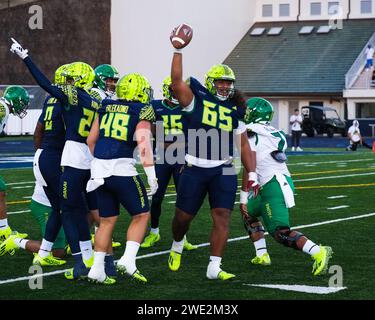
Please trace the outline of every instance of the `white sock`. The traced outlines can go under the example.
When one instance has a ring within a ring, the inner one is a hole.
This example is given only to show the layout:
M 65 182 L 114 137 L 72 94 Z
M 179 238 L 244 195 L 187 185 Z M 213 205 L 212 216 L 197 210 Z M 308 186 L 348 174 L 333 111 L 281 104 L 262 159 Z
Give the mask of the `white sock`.
M 136 256 L 138 252 L 140 245 L 140 243 L 133 241 L 127 241 L 125 251 L 118 264 L 125 266 L 127 273 L 131 275 L 137 270 L 135 260 L 136 260 Z
M 48 256 L 52 250 L 53 244 L 53 242 L 50 242 L 44 239 L 43 239 L 39 250 L 38 253 L 38 255 L 42 258 L 44 258 Z
M 313 255 L 319 252 L 320 251 L 320 247 L 316 244 L 310 240 L 307 240 L 304 246 L 303 245 L 302 251 L 310 255 Z
M 92 257 L 93 253 L 91 240 L 86 240 L 88 241 L 79 241 L 80 248 L 82 253 L 82 257 L 84 260 L 88 260 Z
M 0 230 L 5 230 L 8 226 L 8 222 L 7 218 L 5 219 L 0 219 Z
M 151 232 L 155 234 L 159 234 L 159 228 L 151 228 L 150 231 Z
M 210 256 L 210 260 L 208 265 L 207 270 L 206 276 L 210 279 L 216 279 L 221 269 L 220 267 L 222 258 L 217 256 Z
M 30 239 L 15 238 L 14 241 L 17 246 L 17 247 L 21 248 L 25 250 L 26 248 L 26 244 L 29 240 Z
M 185 239 L 183 238 L 182 240 L 178 242 L 174 240 L 172 244 L 171 251 L 173 251 L 181 254 L 183 252 L 183 248 Z
M 256 251 L 256 255 L 259 257 L 260 257 L 265 253 L 267 253 L 267 250 L 265 238 L 262 238 L 257 241 L 253 242 Z
M 94 252 L 94 261 L 93 265 L 90 270 L 88 276 L 101 282 L 103 282 L 105 280 L 106 276 L 105 272 L 104 261 L 106 253 L 104 252 Z

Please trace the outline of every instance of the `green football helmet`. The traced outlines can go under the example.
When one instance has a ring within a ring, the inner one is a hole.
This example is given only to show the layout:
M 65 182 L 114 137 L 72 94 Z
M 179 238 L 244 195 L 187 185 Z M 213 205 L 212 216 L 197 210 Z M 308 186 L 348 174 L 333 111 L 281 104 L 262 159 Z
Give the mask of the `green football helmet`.
M 12 113 L 22 119 L 26 116 L 27 112 L 28 111 L 26 111 L 29 106 L 30 100 L 28 92 L 21 86 L 16 85 L 12 85 L 12 86 L 7 87 L 5 91 L 4 90 L 4 95 L 3 97 L 6 102 L 11 108 L 11 113 Z
M 95 76 L 94 70 L 93 70 L 91 66 L 86 63 L 82 62 L 73 62 L 67 66 L 65 71 L 61 74 L 66 77 L 68 81 L 69 78 L 73 80 L 73 85 L 79 88 L 83 89 L 87 91 L 88 90 L 92 87 Z
M 229 99 L 233 96 L 235 91 L 234 88 L 235 76 L 233 70 L 228 66 L 224 64 L 217 64 L 212 66 L 205 76 L 205 85 L 209 92 L 220 100 L 223 101 Z M 231 87 L 227 91 L 229 92 L 225 95 L 223 95 L 218 92 L 218 89 L 214 82 L 217 80 L 228 80 L 232 82 Z
M 178 100 L 175 97 L 173 92 L 171 88 L 171 85 L 172 81 L 170 75 L 163 80 L 162 90 L 164 98 L 170 101 L 174 104 L 179 104 Z
M 116 83 L 119 79 L 119 74 L 118 70 L 114 67 L 108 64 L 103 64 L 98 66 L 97 66 L 94 71 L 95 73 L 95 77 L 94 84 L 99 88 L 106 92 L 113 93 L 112 91 L 107 88 L 106 79 L 114 79 Z
M 116 94 L 118 98 L 129 101 L 145 103 L 149 103 L 152 99 L 153 91 L 148 81 L 145 77 L 140 74 L 136 73 L 132 73 L 125 76 L 121 78 L 118 82 L 116 86 Z
M 67 68 L 70 65 L 68 64 L 63 64 L 65 65 L 61 65 L 60 67 L 56 69 L 54 79 L 54 84 L 58 85 L 62 85 L 66 84 L 66 77 L 62 74 L 65 73 Z
M 265 99 L 257 97 L 253 97 L 255 98 L 248 99 L 246 105 L 247 105 L 244 120 L 246 124 L 255 123 L 260 123 L 265 124 L 269 123 L 272 119 L 273 117 L 274 111 L 273 107 L 271 103 Z

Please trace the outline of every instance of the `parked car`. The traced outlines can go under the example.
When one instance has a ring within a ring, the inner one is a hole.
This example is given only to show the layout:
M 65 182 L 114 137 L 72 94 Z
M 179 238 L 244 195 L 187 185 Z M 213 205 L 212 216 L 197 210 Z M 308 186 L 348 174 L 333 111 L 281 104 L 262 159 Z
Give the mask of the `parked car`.
M 335 109 L 330 107 L 314 106 L 305 106 L 301 108 L 303 120 L 302 127 L 303 132 L 309 137 L 314 137 L 315 134 L 322 134 L 327 133 L 328 137 L 332 138 L 335 133 L 340 133 L 343 137 L 346 136 L 346 125 L 344 120 L 341 120 Z

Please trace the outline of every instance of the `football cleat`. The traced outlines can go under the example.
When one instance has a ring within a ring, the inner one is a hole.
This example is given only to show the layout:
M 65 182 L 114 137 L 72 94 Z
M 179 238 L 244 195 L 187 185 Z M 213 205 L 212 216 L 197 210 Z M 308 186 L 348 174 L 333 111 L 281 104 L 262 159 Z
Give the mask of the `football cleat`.
M 259 256 L 254 257 L 251 261 L 252 264 L 258 265 L 262 265 L 266 266 L 271 265 L 271 262 L 269 254 L 267 252 L 262 255 L 263 256 L 257 257 Z
M 12 231 L 10 227 L 8 226 L 7 228 L 0 230 L 0 245 L 3 242 L 11 235 Z
M 68 270 L 64 273 L 64 277 L 69 280 L 83 280 L 87 279 L 87 276 L 90 270 L 84 267 L 75 267 Z
M 172 271 L 176 271 L 180 268 L 181 260 L 181 253 L 178 253 L 174 251 L 171 251 L 168 260 L 168 265 L 170 270 Z
M 319 275 L 326 274 L 327 272 L 329 260 L 331 259 L 333 253 L 332 248 L 328 246 L 324 246 L 320 245 L 320 251 L 317 253 L 311 256 L 314 261 L 312 272 L 312 274 L 316 276 Z
M 185 236 L 184 243 L 184 247 L 183 245 L 184 250 L 187 250 L 188 251 L 197 249 L 199 247 L 196 245 L 194 245 L 188 242 L 188 241 Z
M 156 242 L 160 241 L 160 237 L 161 238 L 159 233 L 157 234 L 150 232 L 148 236 L 145 238 L 143 242 L 140 246 L 143 248 L 148 248 L 155 245 Z
M 133 281 L 134 280 L 141 283 L 147 283 L 147 278 L 140 273 L 138 269 L 132 274 L 129 274 L 127 271 L 125 266 L 120 264 L 117 264 L 117 272 L 121 274 L 121 275 L 125 275 L 131 277 Z
M 112 248 L 114 248 L 121 247 L 121 243 L 119 242 L 113 241 L 112 239 Z
M 94 283 L 102 284 L 107 285 L 112 285 L 116 283 L 116 279 L 115 279 L 111 277 L 107 276 L 105 272 L 100 272 L 99 270 L 91 268 L 90 272 L 88 274 L 88 281 Z
M 232 279 L 236 277 L 234 274 L 228 273 L 222 270 L 220 270 L 217 275 L 216 277 L 211 277 L 207 275 L 207 278 L 211 280 L 220 280 L 224 281 Z
M 15 231 L 6 239 L 6 240 L 1 243 L 0 248 L 0 256 L 2 256 L 7 253 L 11 254 L 9 255 L 14 255 L 16 250 L 20 249 L 19 248 L 15 242 L 15 239 L 20 238 L 24 239 L 25 238 L 29 235 L 25 234 L 22 234 Z
M 55 257 L 54 257 L 51 252 L 47 257 L 43 258 L 38 254 L 34 252 L 33 265 L 46 266 L 58 266 L 66 264 L 66 261 Z

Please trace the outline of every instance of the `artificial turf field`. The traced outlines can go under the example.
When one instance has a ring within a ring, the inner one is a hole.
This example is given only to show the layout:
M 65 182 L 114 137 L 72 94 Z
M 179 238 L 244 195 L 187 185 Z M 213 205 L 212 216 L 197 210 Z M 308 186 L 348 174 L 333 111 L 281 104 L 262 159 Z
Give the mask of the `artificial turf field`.
M 331 246 L 334 252 L 331 264 L 341 267 L 343 271 L 343 290 L 328 294 L 321 294 L 282 290 L 274 288 L 257 287 L 251 285 L 300 285 L 318 287 L 328 287 L 329 279 L 333 274 L 316 277 L 311 275 L 312 259 L 307 255 L 279 245 L 269 236 L 265 236 L 273 265 L 265 267 L 251 265 L 250 260 L 254 255 L 254 248 L 246 237 L 237 205 L 232 215 L 229 241 L 223 261 L 222 269 L 237 275 L 233 281 L 225 282 L 207 280 L 205 274 L 209 256 L 208 242 L 211 222 L 207 201 L 193 222 L 188 235 L 190 242 L 202 245 L 196 250 L 183 253 L 181 270 L 172 273 L 167 267 L 168 253 L 171 243 L 171 220 L 174 212 L 175 190 L 172 184 L 164 200 L 160 227 L 162 240 L 150 249 L 139 249 L 137 266 L 148 279 L 148 283 L 144 285 L 120 277 L 114 286 L 101 286 L 82 281 L 70 282 L 64 279 L 62 272 L 51 275 L 57 268 L 44 268 L 43 290 L 33 290 L 29 288 L 29 270 L 32 260 L 31 253 L 20 250 L 13 256 L 6 255 L 0 258 L 0 299 L 102 299 L 167 300 L 171 299 L 198 300 L 214 300 L 218 299 L 241 300 L 272 299 L 375 299 L 374 260 L 373 256 L 375 221 L 375 154 L 368 151 L 345 153 L 338 149 L 333 154 L 291 154 L 287 161 L 296 186 L 296 206 L 289 211 L 292 227 L 303 226 L 300 230 L 315 242 Z M 41 239 L 39 227 L 28 211 L 34 180 L 31 168 L 20 169 L 1 169 L 0 174 L 8 184 L 7 200 L 10 226 L 16 230 L 29 233 L 29 239 Z M 122 255 L 129 216 L 123 211 L 116 227 L 114 239 L 123 243 L 115 252 L 116 260 Z M 74 261 L 68 256 L 68 263 L 62 270 L 72 266 Z

